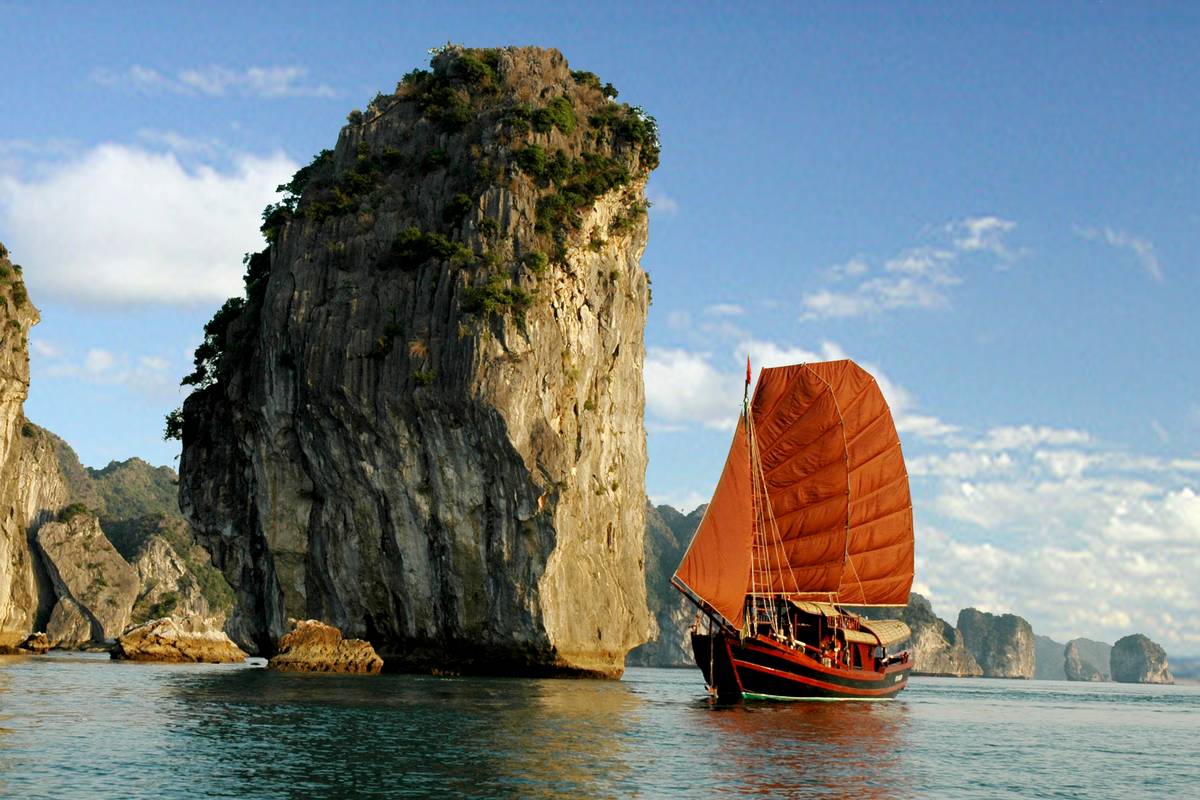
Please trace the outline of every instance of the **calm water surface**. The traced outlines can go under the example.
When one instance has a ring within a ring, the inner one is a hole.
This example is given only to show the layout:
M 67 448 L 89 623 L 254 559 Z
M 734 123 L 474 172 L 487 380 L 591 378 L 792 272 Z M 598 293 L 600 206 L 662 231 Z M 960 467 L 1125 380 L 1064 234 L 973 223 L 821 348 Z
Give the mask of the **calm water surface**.
M 920 797 L 1200 797 L 1200 688 L 916 678 L 896 702 L 760 704 L 723 709 L 709 707 L 698 670 L 630 669 L 622 682 L 446 678 L 394 675 L 374 677 L 280 674 L 249 666 L 115 664 L 100 656 L 59 654 L 38 658 L 0 657 L 0 797 L 68 797 L 739 797 L 744 796 L 853 798 Z

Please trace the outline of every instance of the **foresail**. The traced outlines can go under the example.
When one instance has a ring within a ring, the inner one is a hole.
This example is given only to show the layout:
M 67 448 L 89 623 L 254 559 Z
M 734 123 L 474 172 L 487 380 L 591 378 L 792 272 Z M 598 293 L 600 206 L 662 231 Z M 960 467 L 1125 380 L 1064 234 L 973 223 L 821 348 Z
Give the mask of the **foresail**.
M 722 616 L 735 628 L 740 630 L 743 625 L 743 608 L 750 571 L 752 538 L 752 505 L 750 487 L 750 464 L 744 421 L 739 421 L 723 471 L 712 499 L 689 547 L 675 574 L 675 580 Z

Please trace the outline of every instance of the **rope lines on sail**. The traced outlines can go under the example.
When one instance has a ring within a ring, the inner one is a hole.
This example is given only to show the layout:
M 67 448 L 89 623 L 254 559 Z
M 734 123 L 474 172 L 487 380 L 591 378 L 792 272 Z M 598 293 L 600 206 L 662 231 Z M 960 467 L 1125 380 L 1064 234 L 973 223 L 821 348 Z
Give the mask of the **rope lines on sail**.
M 780 633 L 778 626 L 778 615 L 774 606 L 775 598 L 789 595 L 786 586 L 780 585 L 781 591 L 775 591 L 772 585 L 771 571 L 772 551 L 782 585 L 785 567 L 791 582 L 791 594 L 799 594 L 798 582 L 786 553 L 769 495 L 752 414 L 746 414 L 751 472 L 753 507 L 754 511 L 753 522 L 755 535 L 752 552 L 751 587 L 753 627 L 757 631 L 760 605 L 770 621 L 772 633 Z M 788 631 L 789 637 L 794 638 L 794 631 Z

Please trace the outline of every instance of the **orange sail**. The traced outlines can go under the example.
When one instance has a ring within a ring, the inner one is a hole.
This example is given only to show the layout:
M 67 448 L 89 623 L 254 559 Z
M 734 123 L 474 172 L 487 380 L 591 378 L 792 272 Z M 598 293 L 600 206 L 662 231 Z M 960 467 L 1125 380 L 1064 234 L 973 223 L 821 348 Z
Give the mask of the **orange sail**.
M 747 593 L 765 593 L 800 599 L 822 599 L 850 605 L 906 605 L 913 575 L 913 525 L 908 480 L 899 440 L 889 409 L 875 380 L 851 360 L 762 369 L 749 411 L 750 418 L 740 423 L 717 490 L 693 541 L 676 574 L 676 579 L 740 630 Z

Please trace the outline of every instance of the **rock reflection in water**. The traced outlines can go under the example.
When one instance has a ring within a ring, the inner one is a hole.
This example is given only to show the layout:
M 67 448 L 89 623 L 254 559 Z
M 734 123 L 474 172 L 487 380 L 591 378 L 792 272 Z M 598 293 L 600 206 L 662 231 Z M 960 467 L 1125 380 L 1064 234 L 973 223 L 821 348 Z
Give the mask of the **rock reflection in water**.
M 631 775 L 624 752 L 629 723 L 638 703 L 625 685 L 615 682 L 557 680 L 463 679 L 392 675 L 378 677 L 283 674 L 245 670 L 227 675 L 181 676 L 173 684 L 183 712 L 193 723 L 192 758 L 224 765 L 228 786 L 288 787 L 288 796 L 328 796 L 332 791 L 381 796 L 578 797 L 608 796 Z
M 907 761 L 899 756 L 904 744 L 909 712 L 904 703 L 893 701 L 877 703 L 800 701 L 795 703 L 755 704 L 714 709 L 704 720 L 724 742 L 728 767 L 717 770 L 715 786 L 737 785 L 732 794 L 845 798 L 912 797 L 912 780 Z

